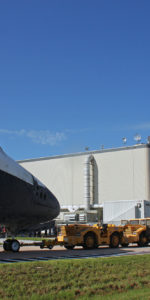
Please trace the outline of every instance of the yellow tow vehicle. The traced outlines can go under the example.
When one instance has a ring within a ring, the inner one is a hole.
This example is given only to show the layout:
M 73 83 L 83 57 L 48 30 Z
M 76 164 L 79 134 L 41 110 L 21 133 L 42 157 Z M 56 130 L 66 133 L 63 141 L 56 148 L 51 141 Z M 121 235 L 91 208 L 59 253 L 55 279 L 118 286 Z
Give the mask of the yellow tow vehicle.
M 102 226 L 101 226 L 97 224 L 93 225 L 79 224 L 72 224 L 68 225 L 63 225 L 61 226 L 58 234 L 56 239 L 52 241 L 53 240 L 43 240 L 42 245 L 41 243 L 41 248 L 45 248 L 46 247 L 51 249 L 53 246 L 58 245 L 62 245 L 67 249 L 72 249 L 76 246 L 81 246 L 85 249 L 91 249 L 96 248 L 101 245 L 108 245 L 112 248 L 117 248 L 121 242 L 122 241 L 123 233 L 123 226 L 116 226 L 112 224 L 106 224 Z
M 40 246 L 41 249 L 46 248 L 52 249 L 54 246 L 58 245 L 63 246 L 67 249 L 72 249 L 76 246 L 81 246 L 85 249 L 92 249 L 97 248 L 102 245 L 107 245 L 112 248 L 116 248 L 120 245 L 126 247 L 131 243 L 136 243 L 140 246 L 146 246 L 150 241 L 150 218 L 143 219 L 139 219 L 123 220 L 121 225 L 117 226 L 113 224 L 105 224 L 102 226 L 98 224 L 93 225 L 81 224 L 74 224 L 64 225 L 60 226 L 57 237 L 53 238 L 45 239 L 41 242 L 35 242 L 31 245 Z M 19 246 L 24 246 L 28 244 L 23 243 Z
M 129 243 L 137 243 L 139 247 L 140 246 L 142 247 L 148 245 L 146 244 L 150 243 L 150 218 L 146 218 L 142 219 L 138 219 L 122 220 L 122 222 L 121 222 L 124 227 L 122 241 L 121 240 L 121 244 L 124 248 L 125 246 L 127 247 Z

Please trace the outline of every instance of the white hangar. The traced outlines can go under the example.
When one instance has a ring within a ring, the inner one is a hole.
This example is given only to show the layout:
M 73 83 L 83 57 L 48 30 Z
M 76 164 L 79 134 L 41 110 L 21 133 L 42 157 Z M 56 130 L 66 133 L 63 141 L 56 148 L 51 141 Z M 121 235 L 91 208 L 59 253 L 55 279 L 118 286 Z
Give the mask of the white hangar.
M 24 168 L 28 170 L 46 185 L 54 194 L 60 202 L 61 210 L 60 219 L 64 221 L 77 221 L 84 222 L 89 221 L 93 222 L 99 220 L 101 217 L 102 207 L 107 207 L 107 212 L 109 209 L 109 217 L 105 217 L 105 221 L 118 221 L 129 213 L 130 217 L 136 217 L 136 210 L 133 210 L 133 207 L 142 207 L 142 200 L 150 201 L 150 144 L 138 144 L 133 146 L 102 150 L 90 151 L 79 153 L 58 156 L 24 160 L 19 162 Z M 115 216 L 118 209 L 117 217 L 116 217 L 110 213 L 115 211 Z M 116 201 L 119 204 L 116 206 Z M 144 216 L 142 211 L 141 216 Z M 126 204 L 122 205 L 124 201 Z

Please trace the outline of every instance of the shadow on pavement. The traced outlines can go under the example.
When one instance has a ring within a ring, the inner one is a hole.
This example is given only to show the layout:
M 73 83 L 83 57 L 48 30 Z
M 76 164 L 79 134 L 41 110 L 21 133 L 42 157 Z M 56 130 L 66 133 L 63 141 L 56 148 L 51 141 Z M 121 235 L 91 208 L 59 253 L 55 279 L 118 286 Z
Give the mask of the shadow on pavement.
M 150 253 L 150 246 L 144 247 L 131 246 L 124 248 L 123 247 L 117 248 L 99 247 L 98 249 L 86 250 L 82 248 L 78 247 L 72 250 L 66 250 L 64 247 L 56 246 L 52 249 L 51 250 L 47 249 L 42 249 L 42 250 L 37 246 L 29 246 L 21 247 L 19 252 L 16 253 L 8 251 L 6 252 L 3 251 L 3 247 L 1 245 L 0 250 L 0 260 L 9 259 L 17 259 L 21 260 L 25 259 L 40 258 L 58 259 L 71 258 L 97 257 L 116 256 L 129 255 L 134 254 L 132 255 Z

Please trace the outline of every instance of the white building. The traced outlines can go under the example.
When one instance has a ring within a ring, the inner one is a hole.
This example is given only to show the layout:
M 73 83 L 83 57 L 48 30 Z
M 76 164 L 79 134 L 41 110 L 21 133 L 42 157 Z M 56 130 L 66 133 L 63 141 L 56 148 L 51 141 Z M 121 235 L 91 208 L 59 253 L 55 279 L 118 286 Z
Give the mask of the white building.
M 59 201 L 61 206 L 61 210 L 65 212 L 64 218 L 70 218 L 70 212 L 75 212 L 72 215 L 72 219 L 76 217 L 77 212 L 79 212 L 79 219 L 82 220 L 85 218 L 84 211 L 88 211 L 90 216 L 96 215 L 99 219 L 100 207 L 103 207 L 105 202 L 112 202 L 127 200 L 133 200 L 137 201 L 142 200 L 150 200 L 150 144 L 139 144 L 133 146 L 97 151 L 88 151 L 83 153 L 79 153 L 59 156 L 24 160 L 19 162 L 22 166 L 28 170 L 40 180 L 52 191 Z

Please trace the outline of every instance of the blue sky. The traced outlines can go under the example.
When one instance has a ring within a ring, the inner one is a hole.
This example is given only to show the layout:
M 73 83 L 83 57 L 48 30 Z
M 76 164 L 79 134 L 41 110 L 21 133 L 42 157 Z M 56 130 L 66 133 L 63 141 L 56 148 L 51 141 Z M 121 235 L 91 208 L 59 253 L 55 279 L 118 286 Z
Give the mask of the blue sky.
M 63 154 L 83 151 L 87 145 L 91 151 L 100 149 L 102 144 L 106 148 L 122 146 L 122 137 L 127 136 L 127 146 L 135 143 L 133 138 L 136 133 L 141 134 L 143 144 L 150 133 L 150 0 L 128 0 L 124 1 L 118 0 L 46 0 L 42 1 L 36 0 L 1 0 L 0 5 L 0 145 L 13 158 L 18 160 L 22 159 Z

